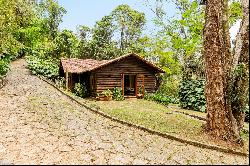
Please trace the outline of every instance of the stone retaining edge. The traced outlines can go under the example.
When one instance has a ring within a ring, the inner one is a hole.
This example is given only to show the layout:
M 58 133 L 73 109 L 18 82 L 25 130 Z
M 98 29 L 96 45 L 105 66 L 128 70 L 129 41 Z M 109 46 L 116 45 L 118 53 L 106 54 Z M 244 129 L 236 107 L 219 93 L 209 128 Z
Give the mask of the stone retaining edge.
M 182 139 L 175 136 L 170 135 L 165 133 L 161 133 L 161 132 L 150 129 L 139 125 L 133 124 L 129 122 L 118 119 L 108 115 L 101 111 L 95 110 L 84 104 L 78 101 L 57 87 L 52 83 L 46 79 L 45 79 L 40 76 L 36 76 L 39 78 L 43 81 L 47 83 L 69 98 L 73 101 L 91 111 L 111 120 L 128 126 L 131 127 L 145 131 L 151 134 L 153 134 L 166 138 L 188 144 L 199 147 L 209 149 L 216 150 L 222 152 L 239 155 L 242 156 L 248 156 L 248 154 L 243 152 L 235 151 L 231 149 L 222 148 L 214 145 L 209 145 L 194 141 Z

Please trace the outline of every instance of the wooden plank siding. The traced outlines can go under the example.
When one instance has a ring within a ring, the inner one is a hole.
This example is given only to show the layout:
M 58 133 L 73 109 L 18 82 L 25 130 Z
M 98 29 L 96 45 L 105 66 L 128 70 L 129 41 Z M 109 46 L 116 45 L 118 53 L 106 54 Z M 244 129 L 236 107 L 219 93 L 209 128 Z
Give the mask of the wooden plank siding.
M 149 66 L 137 59 L 133 57 L 129 57 L 127 58 L 113 63 L 103 67 L 95 71 L 96 75 L 97 87 L 95 92 L 100 93 L 104 90 L 108 89 L 112 89 L 115 87 L 122 87 L 122 80 L 121 76 L 122 74 L 127 75 L 141 75 L 145 76 L 143 81 L 142 77 L 138 77 L 137 82 L 137 89 L 144 81 L 144 86 L 146 91 L 149 92 L 154 92 L 156 87 L 156 77 L 154 71 Z

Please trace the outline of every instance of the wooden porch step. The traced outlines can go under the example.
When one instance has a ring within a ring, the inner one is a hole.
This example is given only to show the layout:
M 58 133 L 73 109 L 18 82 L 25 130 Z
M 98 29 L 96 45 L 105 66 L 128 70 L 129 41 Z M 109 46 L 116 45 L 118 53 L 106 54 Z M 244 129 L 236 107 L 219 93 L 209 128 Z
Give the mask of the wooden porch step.
M 133 95 L 129 96 L 131 95 L 127 96 L 124 96 L 125 100 L 127 98 L 138 98 L 135 96 L 131 96 Z

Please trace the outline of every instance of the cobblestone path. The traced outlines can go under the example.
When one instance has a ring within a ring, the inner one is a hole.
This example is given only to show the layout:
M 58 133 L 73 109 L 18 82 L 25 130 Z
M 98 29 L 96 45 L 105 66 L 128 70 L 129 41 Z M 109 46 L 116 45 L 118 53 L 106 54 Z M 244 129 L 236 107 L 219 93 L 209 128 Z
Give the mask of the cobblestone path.
M 199 148 L 194 146 L 167 139 L 125 126 L 102 117 L 87 110 L 74 103 L 55 89 L 35 76 L 30 75 L 24 60 L 19 60 L 12 63 L 11 70 L 8 76 L 8 82 L 6 86 L 0 90 L 0 164 L 248 164 L 248 157 L 245 157 L 223 153 L 212 150 Z

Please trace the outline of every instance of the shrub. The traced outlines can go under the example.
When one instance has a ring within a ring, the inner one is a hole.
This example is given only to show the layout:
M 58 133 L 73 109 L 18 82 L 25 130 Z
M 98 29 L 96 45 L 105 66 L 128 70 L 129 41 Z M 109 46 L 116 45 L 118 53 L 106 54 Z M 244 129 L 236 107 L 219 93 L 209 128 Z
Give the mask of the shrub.
M 113 99 L 117 101 L 119 101 L 124 100 L 124 96 L 122 94 L 122 89 L 117 87 L 115 87 L 112 92 L 113 96 Z
M 167 94 L 169 96 L 176 98 L 178 98 L 178 94 L 180 81 L 179 80 L 180 78 L 172 76 L 168 76 L 170 77 L 163 78 L 163 82 L 162 82 L 161 86 L 160 86 L 158 91 L 161 93 Z
M 169 102 L 174 104 L 178 104 L 179 102 L 179 98 L 178 94 L 179 88 L 179 78 L 178 78 L 174 76 L 163 77 L 163 82 L 159 88 L 157 92 L 158 93 L 162 94 L 164 96 L 169 96 L 167 97 L 171 100 Z
M 156 94 L 150 93 L 152 94 L 145 93 L 144 99 L 148 100 L 152 100 L 157 102 L 166 106 L 170 103 L 170 98 L 159 93 L 154 93 Z
M 60 88 L 65 88 L 65 78 L 63 77 L 58 77 L 55 81 L 55 85 Z
M 108 88 L 107 90 L 104 90 L 101 94 L 105 96 L 106 97 L 112 96 L 112 90 L 111 92 Z
M 3 59 L 0 59 L 0 78 L 5 75 L 6 75 L 6 74 L 9 70 L 9 62 Z
M 8 56 L 0 54 L 0 78 L 5 75 L 7 75 L 5 74 L 9 71 L 9 67 L 10 59 L 12 59 Z
M 203 80 L 183 80 L 180 85 L 179 92 L 180 106 L 183 108 L 192 109 L 196 111 L 206 112 L 205 111 L 206 107 L 205 104 L 206 104 L 204 92 L 204 87 L 205 81 Z
M 51 79 L 57 79 L 59 75 L 59 61 L 57 59 L 53 59 L 51 58 L 45 59 L 33 56 L 26 56 L 27 60 L 28 66 L 32 73 L 32 74 L 45 76 L 46 78 Z
M 158 91 L 155 93 L 159 96 L 165 96 L 163 97 L 168 98 L 168 102 L 171 103 L 175 104 L 179 104 L 179 98 L 177 97 L 170 96 L 167 94 L 163 93 L 159 91 Z
M 249 105 L 247 105 L 244 110 L 245 114 L 245 122 L 249 122 Z
M 86 88 L 85 84 L 77 83 L 76 83 L 73 90 L 73 93 L 78 96 L 83 98 L 88 96 L 87 86 Z

